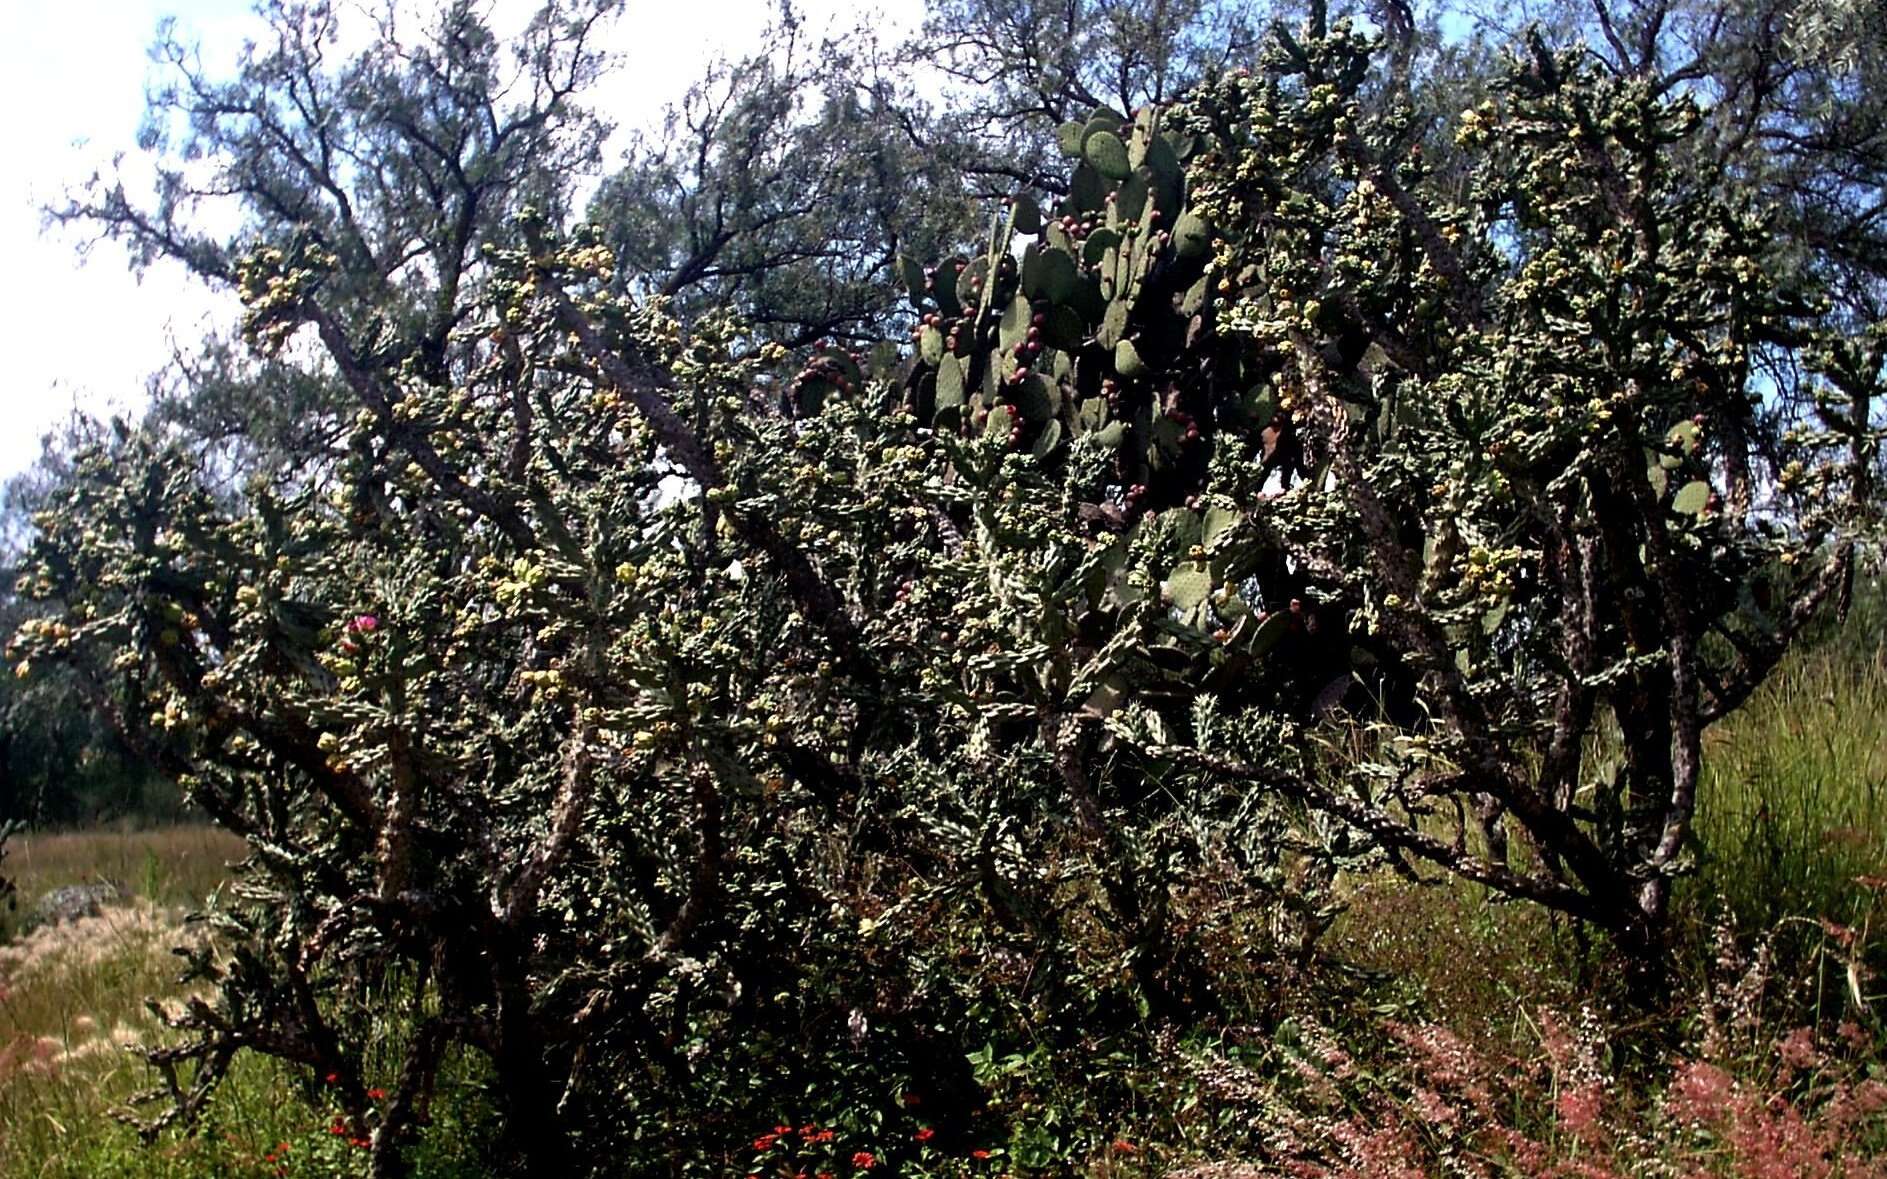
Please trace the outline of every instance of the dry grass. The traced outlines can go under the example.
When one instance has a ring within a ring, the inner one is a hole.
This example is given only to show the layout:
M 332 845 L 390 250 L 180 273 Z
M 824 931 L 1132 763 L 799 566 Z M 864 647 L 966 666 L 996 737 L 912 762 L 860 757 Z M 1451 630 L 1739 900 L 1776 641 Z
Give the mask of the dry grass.
M 200 936 L 181 923 L 182 911 L 137 898 L 78 921 L 36 929 L 0 950 L 0 1127 L 0 1175 L 10 1179 L 121 1175 L 182 1177 L 265 1174 L 256 1144 L 304 1132 L 313 1114 L 282 1101 L 285 1082 L 268 1062 L 248 1060 L 224 1090 L 236 1108 L 221 1111 L 222 1126 L 241 1128 L 145 1147 L 132 1130 L 110 1116 L 154 1080 L 135 1049 L 166 1034 L 144 1000 L 173 1003 L 184 993 L 177 983 L 178 963 L 170 949 Z
M 1582 990 L 1579 965 L 1585 955 L 1567 923 L 1538 908 L 1507 901 L 1467 882 L 1439 876 L 1420 889 L 1387 872 L 1356 882 L 1327 946 L 1339 959 L 1379 976 L 1396 998 L 1427 1011 L 1444 1013 L 1452 1029 L 1482 1051 L 1512 1053 L 1535 1038 L 1530 1012 L 1540 1005 L 1573 1005 Z
M 193 906 L 202 902 L 247 852 L 242 839 L 210 825 L 181 825 L 137 831 L 106 830 L 19 835 L 9 840 L 0 873 L 14 880 L 18 889 L 17 906 L 13 913 L 0 913 L 0 941 L 14 935 L 35 902 L 48 891 L 66 885 L 108 880 L 122 884 L 132 893 L 159 906 Z
M 99 914 L 70 922 L 39 926 L 11 943 L 0 945 L 0 984 L 6 987 L 5 1021 L 24 1028 L 69 1027 L 72 1013 L 98 1012 L 118 1002 L 119 984 L 148 980 L 162 990 L 161 976 L 174 970 L 170 947 L 196 940 L 193 932 L 181 925 L 181 913 L 162 909 L 139 897 L 126 904 L 106 906 Z M 25 1004 L 33 997 L 52 1000 L 53 1016 Z
M 231 874 L 230 867 L 244 856 L 243 842 L 214 828 L 198 826 L 141 831 L 101 831 L 32 837 L 12 843 L 5 870 L 19 879 L 22 896 L 16 923 L 46 891 L 64 885 L 106 879 L 122 882 L 135 895 L 88 918 L 0 938 L 0 1179 L 334 1179 L 365 1174 L 365 1155 L 326 1133 L 332 1115 L 313 1079 L 251 1052 L 238 1056 L 196 1133 L 168 1133 L 150 1146 L 111 1115 L 156 1081 L 134 1047 L 173 1036 L 146 1007 L 146 1000 L 172 1005 L 188 993 L 178 980 L 181 963 L 171 949 L 204 936 L 183 918 Z M 458 1179 L 478 1173 L 469 1162 L 483 1140 L 462 1121 L 455 1095 L 434 1110 L 442 1128 L 414 1153 L 415 1174 L 425 1179 Z M 468 1096 L 468 1116 L 483 1116 L 469 1066 L 453 1058 L 447 1071 Z
M 97 916 L 32 929 L 0 943 L 0 1127 L 0 1176 L 227 1174 L 228 1143 L 203 1140 L 145 1152 L 129 1129 L 110 1120 L 108 1112 L 153 1081 L 133 1048 L 159 1034 L 158 1020 L 143 1006 L 146 999 L 175 1000 L 179 962 L 170 950 L 199 936 L 183 925 L 184 912 L 228 876 L 228 865 L 242 855 L 242 842 L 210 827 L 178 827 L 144 832 L 94 832 L 30 836 L 10 842 L 5 871 L 19 881 L 20 905 L 9 921 L 16 929 L 41 894 L 63 885 L 105 879 L 120 881 L 134 894 L 127 902 L 106 906 Z

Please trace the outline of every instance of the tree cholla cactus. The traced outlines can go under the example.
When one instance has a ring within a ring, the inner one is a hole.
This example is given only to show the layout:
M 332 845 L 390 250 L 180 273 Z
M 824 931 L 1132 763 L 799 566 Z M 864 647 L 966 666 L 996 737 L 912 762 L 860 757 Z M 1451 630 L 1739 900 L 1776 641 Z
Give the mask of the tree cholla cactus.
M 703 1160 L 790 1095 L 817 1090 L 829 1110 L 872 1109 L 903 1088 L 928 1095 L 945 1137 L 966 1132 L 981 1093 L 968 1051 L 1022 1032 L 1086 1070 L 1103 1039 L 1250 1011 L 1254 969 L 1277 994 L 1327 923 L 1335 874 L 1378 857 L 1416 858 L 1591 920 L 1652 966 L 1671 877 L 1682 869 L 1703 728 L 1743 700 L 1877 532 L 1879 329 L 1842 337 L 1768 273 L 1762 220 L 1674 162 L 1696 119 L 1688 103 L 1535 49 L 1497 99 L 1459 122 L 1471 175 L 1429 176 L 1404 113 L 1364 114 L 1374 43 L 1321 20 L 1178 106 L 1069 124 L 1070 194 L 1048 215 L 1019 197 L 978 255 L 904 269 L 921 316 L 912 353 L 820 347 L 796 369 L 727 315 L 682 324 L 617 292 L 602 234 L 527 209 L 443 348 L 404 355 L 379 321 L 327 300 L 328 254 L 294 241 L 262 246 L 239 268 L 258 346 L 319 349 L 360 408 L 338 460 L 230 494 L 191 451 L 144 432 L 97 438 L 43 518 L 23 586 L 58 607 L 13 640 L 20 666 L 69 662 L 111 719 L 255 853 L 192 969 L 213 985 L 174 1020 L 185 1039 L 155 1051 L 173 1108 L 149 1124 L 196 1115 L 237 1051 L 260 1050 L 328 1076 L 378 1175 L 397 1174 L 450 1047 L 484 1053 L 525 1166 L 577 1174 L 581 1146 Z M 1800 362 L 1827 374 L 1820 418 L 1786 439 L 1764 413 L 1759 365 Z M 1091 1099 L 1126 1104 L 1101 1073 Z

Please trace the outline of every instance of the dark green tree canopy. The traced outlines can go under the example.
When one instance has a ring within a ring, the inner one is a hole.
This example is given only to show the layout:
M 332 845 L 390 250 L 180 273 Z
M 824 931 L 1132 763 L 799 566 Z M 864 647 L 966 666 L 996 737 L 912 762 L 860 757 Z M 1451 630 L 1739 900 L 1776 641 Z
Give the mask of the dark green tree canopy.
M 233 290 L 238 260 L 259 241 L 296 240 L 333 253 L 341 263 L 323 287 L 333 315 L 373 328 L 352 344 L 358 362 L 377 369 L 417 363 L 439 380 L 456 369 L 452 338 L 484 282 L 483 248 L 502 239 L 507 221 L 527 204 L 565 215 L 584 179 L 598 176 L 606 125 L 580 103 L 607 61 L 596 43 L 620 4 L 583 2 L 546 4 L 511 45 L 500 45 L 470 0 L 444 5 L 421 24 L 397 18 L 392 6 L 378 14 L 383 33 L 349 58 L 338 50 L 344 9 L 331 4 L 270 0 L 260 8 L 270 34 L 247 47 L 232 71 L 210 68 L 165 28 L 153 52 L 162 69 L 139 144 L 156 165 L 156 189 L 148 201 L 114 177 L 97 177 L 54 214 L 59 220 L 120 239 L 141 263 L 162 257 L 179 261 L 207 282 Z M 332 456 L 342 413 L 352 413 L 332 371 L 247 358 L 227 340 L 184 359 L 157 401 L 163 416 L 209 442 L 237 440 L 239 453 L 284 472 Z M 209 230 L 234 210 L 234 231 Z
M 869 338 L 883 329 L 894 260 L 901 254 L 931 256 L 946 252 L 966 235 L 972 188 L 914 132 L 929 119 L 915 98 L 875 61 L 871 43 L 811 42 L 790 18 L 758 53 L 741 61 L 720 64 L 673 108 L 659 133 L 636 138 L 624 166 L 610 176 L 593 201 L 588 216 L 604 228 L 626 290 L 668 296 L 685 319 L 698 308 L 737 306 L 755 327 L 797 348 L 827 337 Z

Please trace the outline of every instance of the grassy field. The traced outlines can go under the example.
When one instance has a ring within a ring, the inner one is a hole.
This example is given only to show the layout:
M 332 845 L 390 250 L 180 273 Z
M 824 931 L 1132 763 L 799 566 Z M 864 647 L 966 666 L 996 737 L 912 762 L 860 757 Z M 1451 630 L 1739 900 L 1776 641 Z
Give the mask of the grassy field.
M 110 1177 L 303 1179 L 362 1173 L 363 1156 L 326 1132 L 331 1115 L 311 1081 L 253 1056 L 240 1059 L 201 1134 L 165 1136 L 151 1147 L 110 1115 L 152 1080 L 128 1046 L 164 1032 L 143 1001 L 179 997 L 172 946 L 195 935 L 182 918 L 220 883 L 243 853 L 241 842 L 209 827 L 28 835 L 12 842 L 5 869 L 20 885 L 19 907 L 0 918 L 0 1179 Z M 1723 928 L 1784 931 L 1777 952 L 1800 970 L 1846 929 L 1879 925 L 1887 867 L 1887 645 L 1867 618 L 1789 664 L 1740 715 L 1711 734 L 1695 873 L 1681 885 L 1687 986 L 1703 986 Z M 1454 883 L 1419 889 L 1386 875 L 1362 883 L 1326 949 L 1377 977 L 1385 1003 L 1434 1021 L 1495 1057 L 1509 1060 L 1540 1048 L 1542 1008 L 1576 1010 L 1594 994 L 1589 949 L 1563 922 Z M 459 1062 L 461 1097 L 415 1160 L 422 1179 L 476 1174 L 479 1104 L 472 1062 Z M 131 898 L 78 923 L 34 930 L 23 927 L 34 900 L 52 887 L 102 879 L 123 884 Z M 1732 1151 L 1697 1173 L 1745 1174 Z M 1887 1076 L 1877 1049 L 1870 1067 Z
M 110 1175 L 260 1175 L 268 1172 L 248 1165 L 246 1144 L 211 1135 L 145 1150 L 132 1129 L 111 1119 L 110 1111 L 152 1084 L 152 1076 L 129 1049 L 159 1030 L 143 1000 L 176 997 L 177 960 L 169 950 L 190 937 L 182 917 L 228 876 L 228 866 L 243 855 L 242 841 L 210 827 L 191 826 L 139 832 L 111 831 L 19 836 L 9 844 L 6 868 L 19 887 L 18 906 L 8 915 L 9 937 L 0 953 L 0 1119 L 0 1173 L 10 1176 Z M 76 922 L 21 931 L 38 898 L 54 887 L 111 879 L 130 890 L 130 899 Z M 231 1087 L 232 1105 L 218 1117 L 258 1134 L 286 1120 L 279 1102 L 261 1100 L 276 1085 L 266 1066 L 248 1062 L 240 1083 Z
M 145 1002 L 172 1003 L 185 994 L 173 948 L 203 936 L 184 919 L 222 883 L 246 852 L 241 840 L 216 828 L 201 826 L 28 835 L 9 842 L 5 869 L 20 891 L 0 938 L 0 1177 L 41 1179 L 307 1179 L 365 1173 L 363 1153 L 330 1135 L 331 1114 L 307 1079 L 251 1053 L 238 1057 L 200 1134 L 169 1134 L 147 1147 L 133 1127 L 114 1118 L 135 1096 L 158 1082 L 133 1049 L 172 1036 Z M 54 887 L 102 880 L 118 883 L 130 893 L 126 900 L 76 922 L 30 928 L 33 903 Z M 453 1123 L 458 1111 L 446 1108 L 436 1146 L 421 1155 L 422 1174 L 434 1179 L 469 1173 L 459 1155 L 475 1149 L 478 1136 Z
M 228 876 L 230 865 L 244 857 L 247 849 L 240 838 L 210 826 L 188 825 L 145 830 L 130 829 L 19 835 L 8 842 L 4 871 L 19 887 L 18 903 L 10 910 L 0 911 L 0 941 L 10 941 L 20 932 L 38 898 L 51 889 L 70 884 L 111 880 L 153 905 L 166 908 L 197 906 Z
M 1698 811 L 1698 875 L 1691 890 L 1694 898 L 1722 898 L 1739 920 L 1752 928 L 1768 927 L 1785 918 L 1810 915 L 1851 922 L 1865 912 L 1875 891 L 1859 878 L 1887 876 L 1887 630 L 1866 634 L 1866 620 L 1857 620 L 1847 643 L 1811 653 L 1765 685 L 1744 712 L 1710 735 Z

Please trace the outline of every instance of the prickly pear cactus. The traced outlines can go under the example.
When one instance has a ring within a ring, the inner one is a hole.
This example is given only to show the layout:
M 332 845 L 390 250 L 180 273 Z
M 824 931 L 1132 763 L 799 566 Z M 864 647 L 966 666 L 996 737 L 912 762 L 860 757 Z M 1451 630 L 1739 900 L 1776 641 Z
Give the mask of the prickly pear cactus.
M 997 218 L 985 248 L 974 257 L 950 259 L 929 270 L 907 260 L 904 274 L 921 321 L 913 332 L 916 360 L 907 388 L 911 408 L 940 430 L 985 437 L 1033 454 L 1054 471 L 1067 460 L 1069 445 L 1088 438 L 1112 459 L 1095 473 L 1094 497 L 1118 500 L 1131 513 L 1179 506 L 1199 483 L 1220 429 L 1263 430 L 1276 412 L 1257 368 L 1232 350 L 1214 348 L 1211 229 L 1188 205 L 1185 163 L 1204 142 L 1167 112 L 1149 109 L 1130 120 L 1108 110 L 1063 128 L 1060 142 L 1072 165 L 1067 194 L 1046 213 L 1028 196 L 1013 198 Z
M 911 301 L 919 313 L 904 390 L 906 407 L 941 435 L 979 441 L 982 458 L 958 463 L 966 480 L 999 478 L 990 450 L 1026 455 L 1041 479 L 1064 487 L 1094 546 L 1137 569 L 1153 602 L 1173 609 L 1184 631 L 1163 640 L 1220 652 L 1216 657 L 1247 669 L 1292 634 L 1292 677 L 1306 680 L 1306 697 L 1350 665 L 1344 626 L 1320 622 L 1278 546 L 1257 542 L 1244 513 L 1216 489 L 1289 488 L 1307 474 L 1292 422 L 1276 394 L 1277 359 L 1259 340 L 1219 330 L 1226 297 L 1242 291 L 1216 254 L 1223 241 L 1197 207 L 1190 172 L 1218 143 L 1189 108 L 1148 109 L 1130 118 L 1106 109 L 1061 129 L 1060 144 L 1069 166 L 1067 191 L 1046 211 L 1027 195 L 1005 201 L 982 250 L 929 267 L 903 263 Z M 1101 610 L 1121 608 L 1127 574 L 1117 568 L 1087 603 Z

